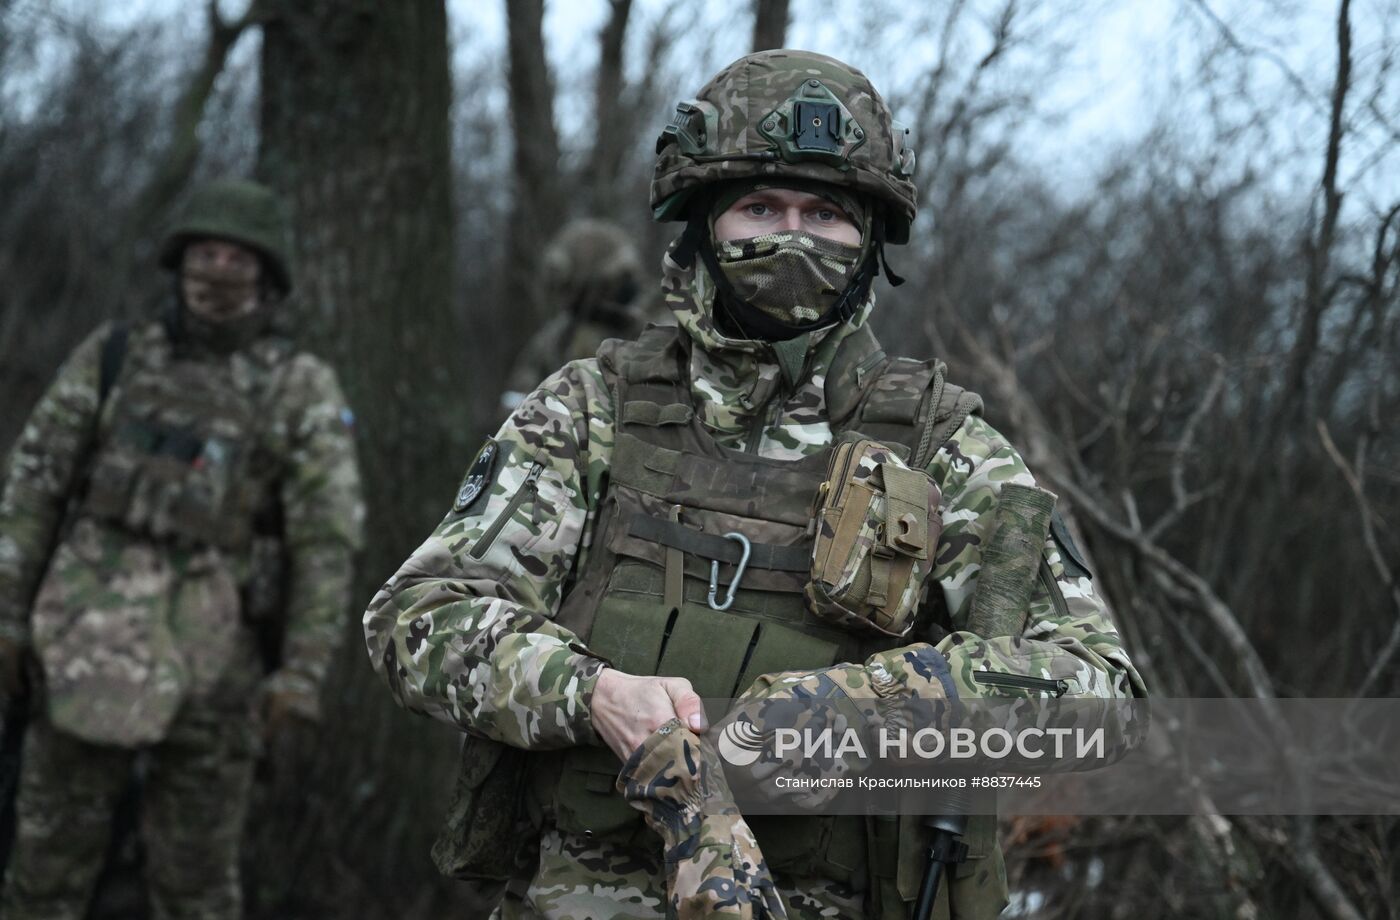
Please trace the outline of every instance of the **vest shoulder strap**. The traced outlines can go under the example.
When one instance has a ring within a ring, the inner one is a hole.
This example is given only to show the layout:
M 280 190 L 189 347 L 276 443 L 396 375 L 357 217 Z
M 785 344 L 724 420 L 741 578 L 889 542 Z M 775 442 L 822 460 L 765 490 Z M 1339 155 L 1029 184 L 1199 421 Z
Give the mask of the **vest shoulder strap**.
M 598 351 L 599 367 L 607 387 L 616 403 L 618 437 L 629 431 L 655 447 L 678 449 L 688 442 L 689 423 L 694 414 L 690 403 L 684 334 L 676 327 L 648 326 L 635 341 L 606 340 Z M 614 469 L 614 479 L 622 471 Z
M 833 428 L 857 430 L 874 438 L 905 447 L 911 467 L 923 468 L 970 414 L 980 414 L 984 404 L 977 394 L 946 381 L 947 365 L 939 360 L 919 361 L 904 357 L 888 358 L 867 326 L 862 326 L 842 344 L 829 370 L 826 397 Z M 671 403 L 688 405 L 684 389 L 686 371 L 684 334 L 678 327 L 650 326 L 634 341 L 608 340 L 598 350 L 599 367 L 611 392 L 628 391 L 659 409 Z
M 597 353 L 600 369 L 611 388 L 620 379 L 627 383 L 641 384 L 645 383 L 678 384 L 683 382 L 684 333 L 676 326 L 649 326 L 634 340 L 609 339 L 603 342 Z
M 947 366 L 940 360 L 917 361 L 909 358 L 896 357 L 873 369 L 854 416 L 847 426 L 881 440 L 892 441 L 908 448 L 910 466 L 923 469 L 970 414 L 980 414 L 984 404 L 979 395 L 946 380 Z
M 130 331 L 128 324 L 119 320 L 110 329 L 104 341 L 100 357 L 99 391 L 99 408 L 104 405 L 113 388 L 125 361 Z

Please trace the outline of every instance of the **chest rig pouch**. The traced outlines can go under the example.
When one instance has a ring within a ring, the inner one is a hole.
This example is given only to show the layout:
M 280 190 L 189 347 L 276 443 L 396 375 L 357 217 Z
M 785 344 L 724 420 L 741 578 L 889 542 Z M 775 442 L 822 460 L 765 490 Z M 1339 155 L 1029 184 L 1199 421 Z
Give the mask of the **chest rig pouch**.
M 933 551 L 941 532 L 940 491 L 925 471 L 908 467 L 891 448 L 864 436 L 845 434 L 832 452 L 826 477 L 819 486 L 812 513 L 814 536 L 811 578 L 804 593 L 815 615 L 858 633 L 866 632 L 900 638 L 910 633 L 933 560 Z
M 172 359 L 152 368 L 139 366 L 124 375 L 112 401 L 90 469 L 82 514 L 116 524 L 132 534 L 190 545 L 242 550 L 251 538 L 251 523 L 265 500 L 271 474 L 266 452 L 258 450 L 259 419 L 265 409 L 260 390 L 251 380 L 238 380 L 230 365 L 235 359 L 203 362 Z
M 928 529 L 937 517 L 937 489 L 900 457 L 922 465 L 981 400 L 943 384 L 942 364 L 887 359 L 865 328 L 847 337 L 828 375 L 827 401 L 839 445 L 795 461 L 771 459 L 722 447 L 708 434 L 690 403 L 687 342 L 675 328 L 653 328 L 632 344 L 608 343 L 599 354 L 600 366 L 614 393 L 617 417 L 614 455 L 592 549 L 556 619 L 619 669 L 632 674 L 685 677 L 704 700 L 729 701 L 764 673 L 822 668 L 895 646 L 918 604 L 900 593 L 874 611 L 851 600 L 857 592 L 869 599 L 871 576 L 858 591 L 831 588 L 825 593 L 858 619 L 888 624 L 888 629 L 859 628 L 810 602 L 815 552 L 822 551 L 840 569 L 851 553 L 817 537 L 813 499 L 838 466 L 873 492 L 875 470 L 882 498 L 893 485 L 897 498 L 868 513 L 883 521 L 892 510 L 901 527 L 897 555 L 927 562 L 938 534 Z M 532 778 L 534 806 L 569 834 L 651 845 L 640 814 L 613 790 L 621 764 L 606 747 L 582 747 L 537 756 Z M 750 821 L 771 866 L 780 871 L 852 881 L 864 874 L 867 844 L 864 817 L 772 817 Z

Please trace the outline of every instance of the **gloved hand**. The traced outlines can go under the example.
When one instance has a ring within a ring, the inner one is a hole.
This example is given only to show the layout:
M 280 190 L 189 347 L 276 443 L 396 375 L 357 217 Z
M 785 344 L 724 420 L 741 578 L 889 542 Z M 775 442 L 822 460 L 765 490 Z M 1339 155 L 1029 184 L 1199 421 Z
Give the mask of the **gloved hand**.
M 25 669 L 25 661 L 26 645 L 22 642 L 8 638 L 0 638 L 0 692 L 6 702 L 21 698 L 26 694 L 28 681 Z
M 780 801 L 804 808 L 815 808 L 836 795 L 836 786 L 781 786 L 768 780 L 776 775 L 812 778 L 835 778 L 861 775 L 879 749 L 877 732 L 913 731 L 933 723 L 947 725 L 947 707 L 958 698 L 945 655 L 928 643 L 916 643 L 873 655 L 862 664 L 847 663 L 810 671 L 782 672 L 760 676 L 738 699 L 719 731 L 722 744 L 736 743 L 761 752 L 746 766 L 744 788 L 770 802 Z M 809 756 L 803 744 L 781 757 L 774 755 L 777 729 L 795 729 L 803 740 L 830 732 L 832 757 Z M 848 729 L 858 732 L 862 751 L 840 745 Z M 744 759 L 727 756 L 732 764 Z
M 647 824 L 663 839 L 669 901 L 668 915 L 684 919 L 716 916 L 762 920 L 788 916 L 751 829 L 734 803 L 715 746 L 686 729 L 677 718 L 660 725 L 628 758 L 615 784 L 619 792 L 646 817 Z

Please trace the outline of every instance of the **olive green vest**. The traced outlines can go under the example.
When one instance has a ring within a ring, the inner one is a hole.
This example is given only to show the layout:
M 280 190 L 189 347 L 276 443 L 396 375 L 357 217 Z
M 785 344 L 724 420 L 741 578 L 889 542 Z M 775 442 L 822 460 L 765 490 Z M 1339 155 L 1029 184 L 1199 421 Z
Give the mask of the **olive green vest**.
M 555 619 L 582 639 L 590 651 L 628 674 L 686 677 L 701 698 L 722 704 L 743 692 L 761 674 L 855 661 L 909 640 L 858 637 L 808 613 L 802 592 L 811 575 L 813 498 L 825 476 L 832 447 L 796 461 L 776 460 L 720 446 L 709 434 L 691 403 L 688 337 L 674 327 L 652 327 L 634 342 L 607 341 L 599 352 L 599 366 L 616 403 L 615 447 L 590 553 Z M 887 443 L 915 468 L 923 468 L 969 413 L 981 411 L 980 398 L 946 382 L 943 363 L 888 358 L 864 326 L 842 341 L 826 379 L 826 403 L 834 434 L 855 431 Z M 828 878 L 871 892 L 872 917 L 904 918 L 920 881 L 922 828 L 916 818 L 754 816 L 750 821 L 771 869 L 796 876 Z M 613 788 L 621 764 L 609 748 L 592 746 L 529 754 L 529 807 L 537 824 L 551 823 L 566 832 L 621 845 L 656 846 L 640 815 Z M 974 820 L 966 841 L 975 855 L 958 873 L 1001 868 L 993 820 Z M 727 595 L 742 551 L 728 532 L 742 532 L 751 542 L 751 554 L 730 608 L 720 611 L 707 604 L 713 564 L 718 561 L 721 598 Z M 440 842 L 436 855 L 445 871 L 460 870 Z M 994 910 L 959 912 L 958 917 L 996 916 L 999 900 Z M 931 608 L 919 614 L 926 626 L 933 614 Z M 481 764 L 464 764 L 479 775 Z

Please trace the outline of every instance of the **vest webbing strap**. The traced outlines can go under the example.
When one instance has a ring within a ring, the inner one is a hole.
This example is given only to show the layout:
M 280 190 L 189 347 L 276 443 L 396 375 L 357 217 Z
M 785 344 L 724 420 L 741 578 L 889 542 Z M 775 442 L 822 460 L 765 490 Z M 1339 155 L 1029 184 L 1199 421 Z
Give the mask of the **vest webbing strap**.
M 679 610 L 684 601 L 684 555 L 682 549 L 667 546 L 665 557 L 664 584 L 663 600 L 668 609 Z M 681 505 L 675 505 L 670 509 L 668 521 L 679 525 Z
M 705 558 L 737 565 L 742 557 L 742 550 L 736 542 L 720 536 L 699 532 L 676 522 L 655 518 L 645 514 L 636 514 L 630 519 L 628 532 L 632 536 Z M 807 572 L 811 565 L 811 548 L 807 546 L 783 546 L 770 544 L 752 543 L 748 567 L 791 572 Z
M 694 411 L 688 406 L 674 403 L 664 404 L 643 400 L 629 399 L 622 408 L 621 420 L 623 424 L 635 424 L 649 427 L 688 424 L 694 415 Z
M 104 404 L 111 392 L 119 375 L 125 359 L 130 329 L 126 323 L 118 322 L 112 327 L 103 343 L 100 359 L 99 388 L 99 405 Z

